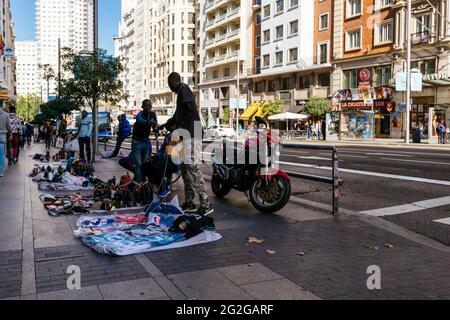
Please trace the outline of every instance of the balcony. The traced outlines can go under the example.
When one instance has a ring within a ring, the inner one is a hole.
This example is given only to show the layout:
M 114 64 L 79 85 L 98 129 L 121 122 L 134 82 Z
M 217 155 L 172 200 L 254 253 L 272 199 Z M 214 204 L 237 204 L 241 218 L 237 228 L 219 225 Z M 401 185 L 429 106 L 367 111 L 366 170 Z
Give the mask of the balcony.
M 428 31 L 424 31 L 424 32 L 415 33 L 411 35 L 413 45 L 424 44 L 431 43 L 431 36 L 430 36 Z

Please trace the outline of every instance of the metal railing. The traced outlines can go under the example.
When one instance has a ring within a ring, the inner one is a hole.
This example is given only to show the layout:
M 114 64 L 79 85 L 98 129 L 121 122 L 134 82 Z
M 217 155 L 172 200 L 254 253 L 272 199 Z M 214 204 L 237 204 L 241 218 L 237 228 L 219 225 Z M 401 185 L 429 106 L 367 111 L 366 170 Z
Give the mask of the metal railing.
M 340 188 L 343 184 L 343 181 L 339 177 L 339 162 L 338 151 L 336 146 L 317 145 L 303 145 L 287 144 L 283 144 L 283 148 L 297 149 L 318 150 L 327 151 L 331 151 L 332 155 L 332 177 L 327 177 L 303 173 L 294 172 L 286 171 L 286 173 L 292 177 L 314 181 L 329 184 L 333 186 L 332 191 L 332 212 L 334 216 L 339 215 L 339 206 Z

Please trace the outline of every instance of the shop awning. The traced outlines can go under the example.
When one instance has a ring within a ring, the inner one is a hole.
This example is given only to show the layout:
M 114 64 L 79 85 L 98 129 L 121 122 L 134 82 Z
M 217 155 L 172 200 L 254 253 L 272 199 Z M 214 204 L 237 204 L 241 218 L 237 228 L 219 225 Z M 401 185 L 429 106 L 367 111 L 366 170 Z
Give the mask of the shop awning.
M 240 120 L 244 121 L 248 121 L 252 120 L 252 119 L 259 110 L 261 105 L 260 103 L 256 102 L 254 103 L 252 103 L 246 111 L 240 116 Z

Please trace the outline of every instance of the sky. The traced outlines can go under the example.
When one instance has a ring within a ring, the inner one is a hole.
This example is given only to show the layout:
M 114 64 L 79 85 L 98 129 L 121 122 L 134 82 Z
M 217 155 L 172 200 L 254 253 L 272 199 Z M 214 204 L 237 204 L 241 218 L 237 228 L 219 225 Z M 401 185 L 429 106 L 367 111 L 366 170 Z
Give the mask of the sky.
M 107 49 L 110 54 L 114 54 L 114 44 L 113 37 L 117 35 L 121 12 L 120 0 L 99 0 L 99 44 L 101 48 Z M 29 40 L 35 40 L 35 0 L 12 0 L 11 2 L 13 19 L 15 24 L 15 28 L 16 41 Z

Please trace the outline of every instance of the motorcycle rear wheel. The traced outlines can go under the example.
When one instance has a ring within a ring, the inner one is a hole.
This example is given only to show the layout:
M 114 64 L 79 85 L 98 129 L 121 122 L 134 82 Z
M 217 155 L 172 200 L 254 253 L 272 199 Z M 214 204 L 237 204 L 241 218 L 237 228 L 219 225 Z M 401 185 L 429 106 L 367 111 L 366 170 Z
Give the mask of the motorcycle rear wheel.
M 260 211 L 266 213 L 273 213 L 278 211 L 285 207 L 289 201 L 291 196 L 291 185 L 289 180 L 283 177 L 279 176 L 274 176 L 270 182 L 269 180 L 269 186 L 265 186 L 266 181 L 265 178 L 259 178 L 254 181 L 251 188 L 250 193 L 250 199 L 253 206 Z M 262 194 L 266 194 L 268 198 L 269 196 L 271 201 L 266 201 L 262 195 Z
M 216 174 L 212 176 L 211 183 L 212 190 L 215 195 L 219 198 L 222 198 L 229 194 L 230 190 L 231 192 L 232 187 L 224 182 L 217 174 Z

